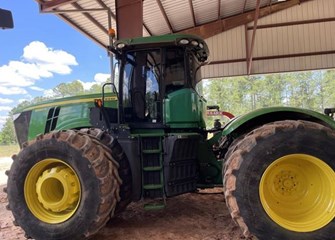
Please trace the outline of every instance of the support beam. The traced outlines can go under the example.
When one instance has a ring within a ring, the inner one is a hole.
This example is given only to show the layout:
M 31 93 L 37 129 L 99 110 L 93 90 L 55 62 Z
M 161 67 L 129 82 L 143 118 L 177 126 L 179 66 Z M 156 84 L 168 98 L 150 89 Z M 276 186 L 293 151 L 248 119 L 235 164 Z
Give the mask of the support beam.
M 257 0 L 255 12 L 254 24 L 253 31 L 252 39 L 250 49 L 249 49 L 250 51 L 248 55 L 248 61 L 247 74 L 250 75 L 251 73 L 252 66 L 253 52 L 255 41 L 256 34 L 257 28 L 257 24 L 259 16 L 260 6 L 260 0 Z
M 330 17 L 332 18 L 322 18 L 305 20 L 297 21 L 293 21 L 277 23 L 269 24 L 258 25 L 257 28 L 258 29 L 272 28 L 281 27 L 292 26 L 310 24 L 320 23 L 329 22 L 333 22 L 335 21 L 335 17 Z M 252 30 L 252 27 L 248 27 L 248 30 Z
M 254 61 L 258 61 L 271 60 L 280 59 L 291 58 L 304 57 L 319 56 L 326 55 L 335 54 L 335 50 L 331 50 L 327 51 L 309 52 L 304 53 L 288 54 L 281 55 L 265 56 L 254 57 L 253 60 Z M 239 59 L 221 60 L 213 61 L 209 62 L 208 65 L 225 64 L 236 63 L 245 62 L 248 60 L 245 58 L 241 58 Z
M 139 37 L 143 36 L 143 0 L 115 0 L 116 12 L 117 35 L 117 39 L 126 38 L 130 38 Z
M 96 0 L 100 5 L 100 6 L 104 8 L 108 8 L 108 6 L 101 0 Z M 143 26 L 145 30 L 146 31 L 152 36 L 153 34 L 152 33 L 145 23 L 143 21 Z M 114 20 L 116 21 L 116 16 L 111 10 L 110 12 L 113 19 Z M 142 7 L 143 9 L 143 6 Z
M 248 30 L 248 26 L 249 25 L 245 24 L 245 38 L 246 54 L 246 69 L 248 69 L 249 59 L 250 59 L 249 52 L 250 54 L 249 45 L 249 41 Z
M 253 21 L 255 17 L 256 10 L 248 12 L 235 16 L 231 17 L 205 24 L 200 26 L 187 29 L 180 31 L 181 33 L 198 35 L 205 39 L 234 28 L 238 26 L 244 25 L 249 23 Z M 261 8 L 259 12 L 259 18 L 267 16 L 272 13 L 280 11 L 311 0 L 292 0 L 288 1 Z
M 51 11 L 51 10 L 66 4 L 70 4 L 75 2 L 79 0 L 59 0 L 47 1 L 37 0 L 37 1 L 40 5 L 40 11 L 42 12 L 46 12 Z

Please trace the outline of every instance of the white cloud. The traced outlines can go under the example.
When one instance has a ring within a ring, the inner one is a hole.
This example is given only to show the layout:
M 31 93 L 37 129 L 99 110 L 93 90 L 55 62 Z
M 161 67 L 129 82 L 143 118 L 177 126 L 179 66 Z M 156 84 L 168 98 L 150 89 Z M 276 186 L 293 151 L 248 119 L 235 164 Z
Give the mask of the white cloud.
M 32 62 L 44 67 L 46 70 L 61 74 L 68 74 L 72 72 L 69 66 L 74 65 L 78 65 L 78 64 L 74 56 L 62 50 L 56 50 L 49 48 L 43 43 L 38 41 L 34 41 L 24 48 L 23 58 L 29 62 Z
M 0 66 L 0 87 L 24 87 L 33 86 L 36 81 L 42 78 L 48 78 L 53 77 L 54 74 L 68 74 L 72 72 L 71 66 L 79 65 L 78 64 L 74 56 L 62 50 L 56 50 L 49 48 L 42 42 L 35 41 L 32 42 L 24 48 L 24 52 L 21 61 L 11 61 L 6 65 Z
M 25 94 L 28 92 L 24 89 L 19 87 L 4 87 L 0 86 L 0 93 L 4 95 L 14 95 Z
M 24 87 L 32 85 L 34 81 L 35 75 L 36 77 L 36 72 L 32 71 L 33 75 L 29 77 L 25 76 L 27 73 L 28 75 L 27 70 L 29 70 L 29 68 L 37 70 L 36 69 L 36 67 L 32 64 L 26 64 L 22 62 L 15 61 L 11 61 L 8 65 L 3 65 L 5 66 L 0 67 L 0 86 L 17 86 Z
M 30 87 L 31 91 L 32 90 L 43 92 L 45 89 L 35 86 Z
M 78 81 L 83 85 L 84 89 L 84 90 L 88 90 L 95 84 L 97 84 L 97 82 L 84 82 L 80 80 L 76 80 Z
M 11 99 L 5 98 L 0 98 L 0 104 L 9 104 L 15 102 Z
M 11 110 L 12 108 L 13 107 L 5 106 L 0 106 L 0 111 L 6 111 L 7 112 Z
M 96 73 L 94 77 L 94 81 L 90 82 L 84 82 L 80 80 L 76 80 L 80 82 L 81 82 L 84 88 L 84 90 L 88 90 L 95 84 L 102 84 L 106 82 L 109 77 L 110 79 L 110 74 L 100 73 Z
M 94 80 L 98 83 L 105 83 L 108 78 L 110 78 L 110 74 L 101 73 L 97 73 L 96 75 L 95 73 Z

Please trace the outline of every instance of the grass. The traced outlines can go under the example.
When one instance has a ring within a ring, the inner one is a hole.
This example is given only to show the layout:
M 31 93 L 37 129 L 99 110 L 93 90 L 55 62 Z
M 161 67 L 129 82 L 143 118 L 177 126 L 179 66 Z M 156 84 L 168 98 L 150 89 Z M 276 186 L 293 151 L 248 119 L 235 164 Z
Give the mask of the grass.
M 19 152 L 19 146 L 17 145 L 0 145 L 0 157 L 10 157 L 14 154 Z

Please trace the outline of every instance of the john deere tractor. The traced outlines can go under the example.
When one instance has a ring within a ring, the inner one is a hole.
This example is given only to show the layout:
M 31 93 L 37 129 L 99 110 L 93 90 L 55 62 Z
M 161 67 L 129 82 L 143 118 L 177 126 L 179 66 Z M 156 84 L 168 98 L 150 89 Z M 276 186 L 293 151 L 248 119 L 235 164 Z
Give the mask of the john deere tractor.
M 198 37 L 190 35 L 166 35 L 162 36 L 129 39 L 116 41 L 110 50 L 117 60 L 114 79 L 103 87 L 101 94 L 87 95 L 54 100 L 27 107 L 16 114 L 14 120 L 17 137 L 22 150 L 12 157 L 14 161 L 9 172 L 7 188 L 9 206 L 15 218 L 14 223 L 22 227 L 28 236 L 37 239 L 87 239 L 96 233 L 116 214 L 124 210 L 130 202 L 143 200 L 145 209 L 163 209 L 171 197 L 195 191 L 199 188 L 211 188 L 223 185 L 225 201 L 233 219 L 240 227 L 246 237 L 254 235 L 259 239 L 296 239 L 311 240 L 335 238 L 335 123 L 330 116 L 305 109 L 282 107 L 260 109 L 234 118 L 224 125 L 217 124 L 214 129 L 206 130 L 204 118 L 206 113 L 206 100 L 196 90 L 196 83 L 201 80 L 199 69 L 207 60 L 209 54 L 207 44 Z M 214 136 L 208 140 L 209 133 Z M 215 105 L 209 109 L 218 109 Z M 108 93 L 107 88 L 114 89 Z

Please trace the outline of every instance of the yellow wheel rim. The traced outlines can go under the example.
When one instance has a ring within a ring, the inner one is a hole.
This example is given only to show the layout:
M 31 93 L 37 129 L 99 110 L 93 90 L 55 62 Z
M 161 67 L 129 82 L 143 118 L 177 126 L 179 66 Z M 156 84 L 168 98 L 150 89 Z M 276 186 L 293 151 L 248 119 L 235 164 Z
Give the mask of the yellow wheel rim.
M 57 159 L 53 159 L 49 158 L 41 161 L 35 164 L 29 171 L 24 184 L 24 194 L 27 205 L 29 209 L 35 217 L 44 222 L 52 224 L 55 224 L 63 222 L 69 219 L 76 211 L 80 202 L 81 190 L 79 178 L 73 169 L 69 165 L 62 161 Z
M 262 206 L 270 218 L 279 225 L 289 230 L 299 232 L 311 232 L 322 228 L 334 219 L 335 215 L 335 173 L 329 165 L 319 159 L 309 155 L 303 154 L 292 154 L 280 158 L 273 162 L 266 170 L 262 176 L 259 188 L 259 193 Z

